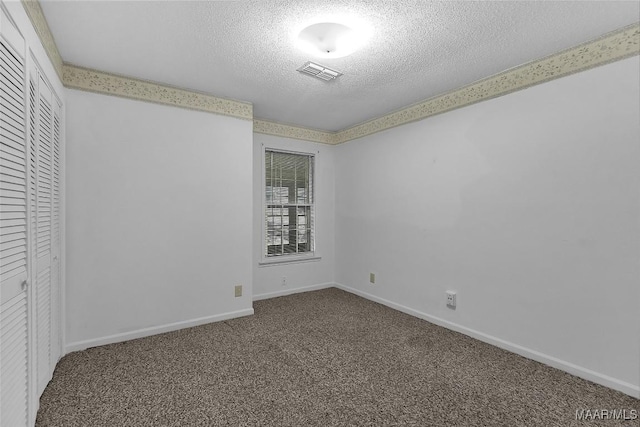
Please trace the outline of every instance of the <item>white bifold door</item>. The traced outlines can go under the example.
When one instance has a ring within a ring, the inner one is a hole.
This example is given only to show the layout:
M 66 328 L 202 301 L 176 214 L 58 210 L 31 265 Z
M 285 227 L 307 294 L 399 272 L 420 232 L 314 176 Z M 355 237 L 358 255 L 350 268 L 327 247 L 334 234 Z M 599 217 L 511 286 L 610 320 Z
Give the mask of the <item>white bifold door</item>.
M 61 235 L 61 197 L 62 113 L 61 104 L 33 57 L 26 54 L 28 50 L 21 36 L 2 9 L 0 9 L 0 159 L 0 422 L 0 426 L 22 427 L 34 424 L 39 398 L 51 378 L 56 364 L 61 354 L 60 331 Z
M 30 200 L 31 207 L 32 237 L 31 253 L 34 266 L 32 286 L 35 298 L 35 331 L 37 354 L 37 394 L 40 395 L 51 378 L 52 368 L 59 357 L 59 320 L 60 234 L 60 107 L 43 77 L 39 72 L 34 72 L 29 81 L 29 88 L 32 111 L 29 124 L 31 156 L 30 175 L 29 179 L 32 190 Z
M 29 416 L 28 408 L 29 392 L 29 329 L 28 258 L 27 151 L 25 125 L 25 59 L 16 46 L 21 40 L 12 33 L 4 33 L 0 39 L 0 196 L 0 294 L 1 306 L 0 327 L 1 331 L 0 346 L 0 426 L 26 426 Z

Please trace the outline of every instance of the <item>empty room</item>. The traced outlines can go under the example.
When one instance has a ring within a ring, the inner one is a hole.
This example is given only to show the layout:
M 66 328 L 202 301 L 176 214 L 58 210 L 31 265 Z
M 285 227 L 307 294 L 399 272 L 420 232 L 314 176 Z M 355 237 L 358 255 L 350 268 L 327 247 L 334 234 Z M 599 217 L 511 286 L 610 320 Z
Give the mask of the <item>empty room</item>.
M 0 427 L 155 426 L 638 426 L 640 407 L 640 1 L 500 1 L 334 0 L 196 1 L 0 0 Z

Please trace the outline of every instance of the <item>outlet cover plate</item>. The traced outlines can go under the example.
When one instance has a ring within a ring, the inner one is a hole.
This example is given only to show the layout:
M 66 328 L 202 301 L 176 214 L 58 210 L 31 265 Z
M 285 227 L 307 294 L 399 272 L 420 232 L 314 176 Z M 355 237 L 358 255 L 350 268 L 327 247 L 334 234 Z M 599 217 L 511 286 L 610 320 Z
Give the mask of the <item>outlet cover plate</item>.
M 448 291 L 446 292 L 447 298 L 447 306 L 454 308 L 456 307 L 456 296 L 457 296 L 455 291 Z

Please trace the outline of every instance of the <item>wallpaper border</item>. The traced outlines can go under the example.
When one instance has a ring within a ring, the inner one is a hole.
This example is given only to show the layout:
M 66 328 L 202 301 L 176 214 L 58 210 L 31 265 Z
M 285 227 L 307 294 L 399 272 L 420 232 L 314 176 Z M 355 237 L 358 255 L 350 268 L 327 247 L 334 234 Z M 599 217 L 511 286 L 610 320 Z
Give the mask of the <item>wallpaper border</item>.
M 126 98 L 179 107 L 251 120 L 253 119 L 253 105 L 249 103 L 221 98 L 210 95 L 151 82 L 113 74 L 65 63 L 63 67 L 63 82 L 65 87 L 103 94 L 118 96 Z
M 56 44 L 41 7 L 39 0 L 21 0 L 24 8 L 47 54 L 50 59 L 55 70 L 61 80 L 63 75 L 63 61 Z
M 263 134 L 286 137 L 296 139 L 327 144 L 335 144 L 336 133 L 289 125 L 261 119 L 254 119 L 254 132 Z
M 605 35 L 597 39 L 502 72 L 441 95 L 426 100 L 381 117 L 339 131 L 335 137 L 335 144 L 343 143 L 404 124 L 424 119 L 432 116 L 494 98 L 569 75 L 640 54 L 640 24 L 634 24 Z

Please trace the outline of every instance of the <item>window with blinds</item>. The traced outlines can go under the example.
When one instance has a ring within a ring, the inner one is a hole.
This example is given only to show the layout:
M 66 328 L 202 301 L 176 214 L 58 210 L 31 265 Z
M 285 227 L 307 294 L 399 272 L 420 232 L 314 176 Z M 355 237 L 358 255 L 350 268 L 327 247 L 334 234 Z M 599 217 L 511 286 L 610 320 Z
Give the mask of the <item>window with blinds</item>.
M 265 257 L 272 257 L 289 255 L 314 253 L 314 188 L 313 184 L 314 166 L 314 156 L 309 154 L 303 154 L 266 150 L 265 155 Z

